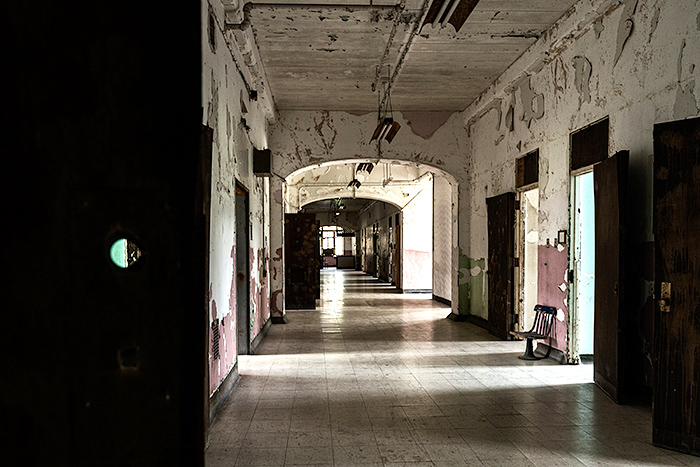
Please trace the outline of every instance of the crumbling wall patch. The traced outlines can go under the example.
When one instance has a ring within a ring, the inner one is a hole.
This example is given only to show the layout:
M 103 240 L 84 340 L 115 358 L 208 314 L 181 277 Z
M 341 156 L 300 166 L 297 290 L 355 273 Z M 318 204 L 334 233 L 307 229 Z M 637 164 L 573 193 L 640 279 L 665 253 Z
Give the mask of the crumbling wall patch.
M 634 28 L 634 15 L 638 1 L 639 0 L 624 0 L 624 7 L 618 28 L 617 45 L 613 66 L 616 65 L 622 53 L 628 39 L 631 35 Z
M 535 93 L 531 86 L 531 75 L 526 75 L 517 82 L 516 86 L 520 91 L 521 100 L 523 107 L 523 111 L 521 116 L 521 120 L 525 121 L 529 129 L 532 120 L 542 118 L 544 114 L 544 95 L 542 94 Z
M 590 61 L 584 56 L 574 56 L 573 61 L 575 72 L 575 86 L 580 96 L 579 109 L 583 102 L 591 103 L 590 82 L 592 71 L 592 66 Z

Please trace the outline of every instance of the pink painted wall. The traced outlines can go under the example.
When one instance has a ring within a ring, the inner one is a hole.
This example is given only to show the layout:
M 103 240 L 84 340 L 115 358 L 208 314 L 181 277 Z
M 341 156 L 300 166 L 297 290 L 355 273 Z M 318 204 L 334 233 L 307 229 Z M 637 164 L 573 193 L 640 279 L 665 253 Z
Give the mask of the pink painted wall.
M 402 288 L 405 290 L 429 290 L 432 286 L 432 253 L 427 251 L 420 251 L 408 249 L 404 249 L 402 258 L 403 272 L 403 281 Z
M 282 262 L 283 250 L 281 247 L 276 249 L 275 253 L 272 255 L 270 263 L 270 280 L 274 287 L 271 294 L 271 304 L 270 302 L 271 315 L 275 317 L 280 317 L 284 316 L 283 285 L 283 266 Z
M 220 358 L 216 359 L 211 358 L 215 343 L 213 330 L 211 325 L 209 331 L 209 340 L 210 344 L 209 353 L 209 393 L 213 394 L 221 382 L 236 362 L 235 333 L 233 318 L 233 314 L 228 314 L 223 316 L 218 324 L 219 332 L 219 338 L 218 342 Z M 211 301 L 212 318 L 213 322 L 218 318 L 218 314 L 216 300 Z
M 564 248 L 560 251 L 557 247 L 538 245 L 538 304 L 555 307 L 558 311 L 555 332 L 556 338 L 553 342 L 553 347 L 565 353 L 567 345 L 567 328 L 566 321 L 568 314 L 568 309 L 566 305 L 568 283 L 566 279 L 568 268 L 568 248 Z

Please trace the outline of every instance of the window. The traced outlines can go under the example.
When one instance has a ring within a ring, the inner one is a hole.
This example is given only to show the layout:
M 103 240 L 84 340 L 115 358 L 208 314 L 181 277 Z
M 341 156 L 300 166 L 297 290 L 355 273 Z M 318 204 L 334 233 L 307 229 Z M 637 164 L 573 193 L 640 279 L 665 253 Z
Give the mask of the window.
M 323 226 L 321 229 L 321 255 L 325 256 L 338 255 L 345 255 L 345 237 L 343 236 L 344 230 L 342 227 L 334 226 Z

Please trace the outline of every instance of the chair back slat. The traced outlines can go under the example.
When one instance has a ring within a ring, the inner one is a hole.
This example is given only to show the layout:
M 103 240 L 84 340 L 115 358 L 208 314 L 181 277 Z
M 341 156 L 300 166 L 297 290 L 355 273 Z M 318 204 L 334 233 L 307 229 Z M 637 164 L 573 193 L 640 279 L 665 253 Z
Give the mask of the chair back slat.
M 536 315 L 531 332 L 536 333 L 542 335 L 549 335 L 552 325 L 554 321 L 554 316 L 556 309 L 552 307 L 541 305 L 536 305 L 535 308 Z

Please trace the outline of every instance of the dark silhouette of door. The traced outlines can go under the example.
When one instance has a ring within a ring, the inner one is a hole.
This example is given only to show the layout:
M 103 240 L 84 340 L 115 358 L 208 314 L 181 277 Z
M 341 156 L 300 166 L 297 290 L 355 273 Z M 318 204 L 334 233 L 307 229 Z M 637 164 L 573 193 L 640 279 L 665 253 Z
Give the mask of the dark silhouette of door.
M 236 286 L 237 352 L 240 356 L 250 353 L 250 327 L 251 322 L 250 291 L 250 262 L 249 195 L 244 186 L 236 181 L 235 196 L 236 232 L 236 240 L 235 244 L 236 250 Z
M 624 393 L 623 377 L 624 373 L 623 305 L 624 299 L 623 280 L 625 271 L 622 252 L 625 240 L 625 216 L 628 164 L 628 151 L 622 151 L 594 166 L 595 240 L 594 354 L 594 382 L 618 404 Z
M 319 251 L 318 246 L 318 225 L 314 214 L 285 214 L 285 305 L 287 309 L 315 309 Z
M 488 232 L 488 316 L 490 330 L 494 335 L 507 340 L 512 329 L 514 308 L 513 303 L 514 262 L 515 194 L 510 192 L 491 198 L 487 198 Z
M 654 323 L 653 442 L 658 446 L 700 455 L 700 207 L 700 118 L 654 125 L 654 220 L 655 248 L 655 294 L 657 301 Z

